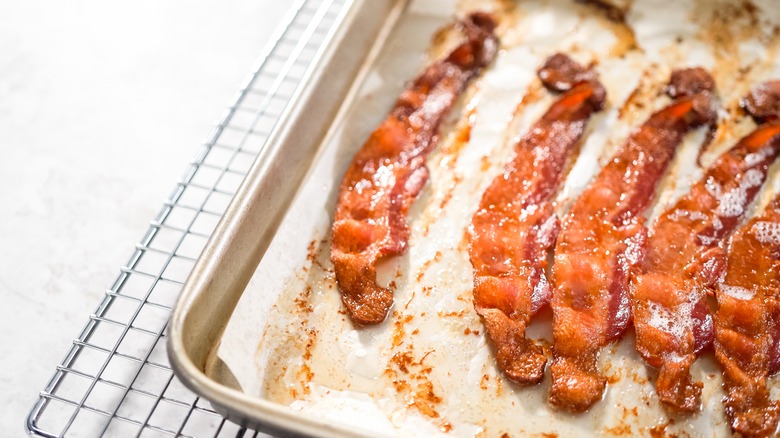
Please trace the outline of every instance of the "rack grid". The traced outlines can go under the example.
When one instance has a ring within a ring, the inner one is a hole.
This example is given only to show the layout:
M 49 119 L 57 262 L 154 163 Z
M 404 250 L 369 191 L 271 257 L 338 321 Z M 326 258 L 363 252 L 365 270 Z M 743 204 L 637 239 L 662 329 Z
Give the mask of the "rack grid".
M 45 437 L 110 436 L 151 437 L 155 436 L 230 437 L 266 436 L 227 421 L 212 409 L 207 401 L 199 399 L 176 379 L 171 370 L 165 349 L 167 323 L 176 298 L 194 263 L 241 182 L 266 141 L 321 46 L 327 43 L 327 35 L 340 21 L 351 0 L 295 0 L 271 42 L 195 157 L 172 193 L 110 288 L 40 394 L 27 419 L 28 434 Z

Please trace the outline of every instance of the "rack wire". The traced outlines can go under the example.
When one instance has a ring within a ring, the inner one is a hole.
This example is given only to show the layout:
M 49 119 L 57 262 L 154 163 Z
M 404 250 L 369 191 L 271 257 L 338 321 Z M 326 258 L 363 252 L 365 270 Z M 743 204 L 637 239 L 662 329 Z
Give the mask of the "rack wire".
M 180 383 L 172 373 L 165 350 L 167 323 L 176 298 L 194 263 L 255 158 L 263 148 L 271 132 L 331 29 L 336 26 L 351 0 L 296 0 L 252 72 L 244 82 L 157 216 L 110 288 L 40 394 L 27 419 L 28 434 L 47 437 L 80 436 L 157 436 L 226 437 L 265 436 L 227 421 Z

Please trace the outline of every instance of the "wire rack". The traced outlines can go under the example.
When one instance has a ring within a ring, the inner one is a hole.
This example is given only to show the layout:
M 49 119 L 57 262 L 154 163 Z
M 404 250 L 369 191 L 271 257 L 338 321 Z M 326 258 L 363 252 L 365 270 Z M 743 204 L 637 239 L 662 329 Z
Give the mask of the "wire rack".
M 194 263 L 252 163 L 267 141 L 268 137 L 330 30 L 337 25 L 352 0 L 296 0 L 286 15 L 270 44 L 194 159 L 116 279 L 41 393 L 27 419 L 27 430 L 32 435 L 51 437 L 106 436 L 164 436 L 223 437 L 266 436 L 228 422 L 213 410 L 207 401 L 199 399 L 173 376 L 165 350 L 167 323 L 176 298 Z

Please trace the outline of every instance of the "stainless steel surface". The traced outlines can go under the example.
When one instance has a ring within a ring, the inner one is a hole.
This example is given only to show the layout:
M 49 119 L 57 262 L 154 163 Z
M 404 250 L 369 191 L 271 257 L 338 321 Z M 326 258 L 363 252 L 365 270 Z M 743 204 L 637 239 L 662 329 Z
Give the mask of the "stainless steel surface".
M 168 317 L 174 302 L 197 257 L 253 161 L 263 150 L 269 136 L 327 35 L 349 4 L 347 0 L 299 0 L 294 2 L 270 45 L 229 106 L 143 238 L 137 245 L 132 256 L 62 360 L 28 416 L 27 429 L 32 436 L 255 436 L 259 434 L 225 421 L 209 404 L 185 388 L 172 372 L 165 351 Z
M 216 409 L 235 422 L 275 433 L 327 436 L 365 436 L 371 432 L 352 429 L 320 419 L 305 417 L 284 406 L 244 394 L 214 380 L 208 370 L 213 369 L 213 355 L 223 330 L 248 282 L 260 261 L 313 158 L 326 138 L 332 122 L 337 118 L 342 104 L 355 89 L 371 60 L 407 2 L 393 0 L 375 1 L 361 0 L 351 4 L 316 60 L 318 66 L 310 70 L 249 172 L 195 266 L 177 302 L 171 322 L 168 350 L 174 370 L 186 385 L 212 402 Z

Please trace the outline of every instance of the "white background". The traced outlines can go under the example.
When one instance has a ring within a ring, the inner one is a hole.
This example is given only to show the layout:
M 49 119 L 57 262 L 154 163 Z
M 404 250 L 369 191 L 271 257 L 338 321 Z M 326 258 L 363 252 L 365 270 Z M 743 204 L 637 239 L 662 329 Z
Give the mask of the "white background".
M 25 416 L 69 346 L 129 256 L 207 134 L 253 64 L 290 3 L 282 2 L 238 0 L 230 1 L 141 0 L 130 2 L 106 2 L 95 0 L 57 2 L 0 0 L 0 263 L 0 403 L 0 427 L 3 436 L 22 436 Z

